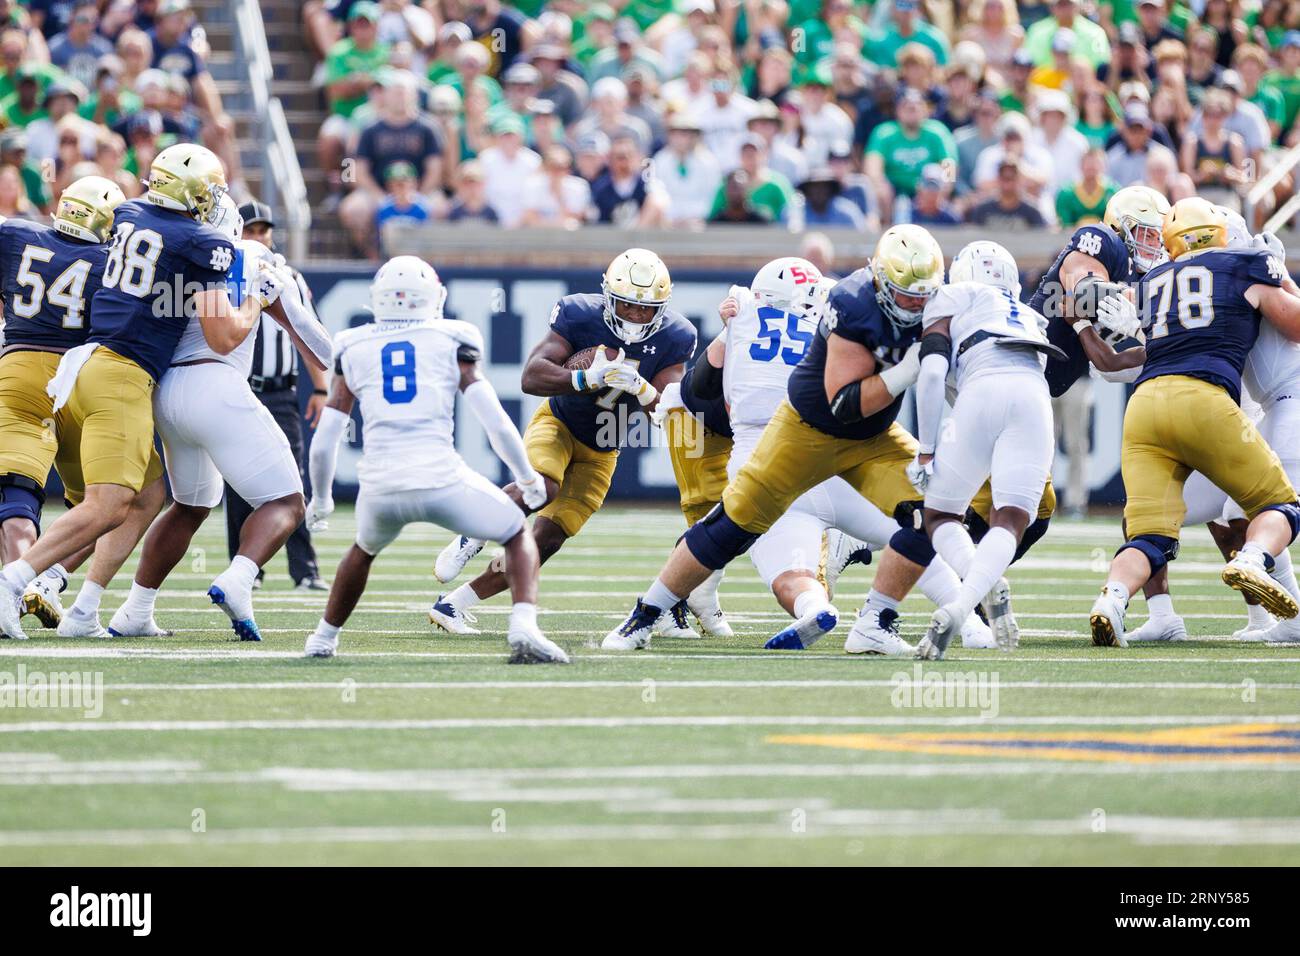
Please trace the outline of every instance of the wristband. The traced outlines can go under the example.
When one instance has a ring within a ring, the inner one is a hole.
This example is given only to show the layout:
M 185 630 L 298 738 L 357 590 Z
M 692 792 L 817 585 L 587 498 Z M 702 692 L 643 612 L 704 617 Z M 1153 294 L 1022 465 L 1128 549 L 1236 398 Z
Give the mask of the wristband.
M 312 394 L 320 396 L 327 396 L 328 393 L 327 389 L 321 388 L 314 388 Z
M 658 392 L 653 385 L 646 381 L 642 390 L 636 394 L 636 398 L 642 407 L 647 406 L 658 398 Z
M 1091 327 L 1092 323 L 1087 319 L 1080 319 L 1073 323 L 1072 327 L 1077 335 L 1081 335 L 1085 328 Z
M 916 381 L 919 370 L 915 367 L 909 367 L 907 363 L 901 362 L 879 373 L 879 377 L 890 396 L 896 398 Z
M 572 373 L 572 380 L 574 391 L 583 392 L 587 391 L 586 370 L 574 370 Z

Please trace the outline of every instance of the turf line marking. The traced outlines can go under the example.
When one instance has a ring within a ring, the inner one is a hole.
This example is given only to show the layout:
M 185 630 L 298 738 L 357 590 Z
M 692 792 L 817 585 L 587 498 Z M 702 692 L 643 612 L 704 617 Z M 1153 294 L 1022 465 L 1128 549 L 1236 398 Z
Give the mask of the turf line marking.
M 108 683 L 102 689 L 115 692 L 175 692 L 322 690 L 475 690 L 644 689 L 650 684 L 658 689 L 762 689 L 789 688 L 799 689 L 928 687 L 930 682 L 924 679 L 834 680 L 665 680 L 650 678 L 637 680 L 403 681 L 358 681 L 345 678 L 337 681 L 295 681 L 188 683 Z M 1050 681 L 1006 681 L 998 679 L 998 689 L 1085 690 L 1216 690 L 1241 691 L 1242 682 Z M 1300 690 L 1300 683 L 1278 683 L 1256 682 L 1251 685 L 1256 690 Z

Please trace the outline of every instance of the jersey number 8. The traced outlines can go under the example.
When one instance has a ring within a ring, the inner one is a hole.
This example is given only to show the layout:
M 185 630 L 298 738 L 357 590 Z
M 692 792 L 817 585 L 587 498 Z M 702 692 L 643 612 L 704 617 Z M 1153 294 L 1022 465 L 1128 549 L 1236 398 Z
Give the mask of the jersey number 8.
M 417 392 L 414 345 L 410 342 L 405 340 L 388 343 L 381 351 L 381 362 L 383 378 L 383 395 L 388 404 L 406 404 L 413 401 Z
M 46 300 L 51 306 L 63 308 L 62 328 L 77 329 L 84 327 L 85 298 L 84 289 L 91 267 L 89 260 L 77 260 L 65 269 L 47 288 L 44 277 L 38 272 L 32 272 L 32 262 L 49 263 L 54 255 L 53 250 L 30 244 L 24 250 L 16 277 L 17 283 L 31 290 L 29 295 L 15 297 L 12 306 L 14 314 L 26 318 L 36 317 Z
M 1214 275 L 1207 267 L 1194 265 L 1169 270 L 1151 282 L 1147 294 L 1147 300 L 1151 305 L 1152 326 L 1148 337 L 1157 338 L 1167 335 L 1173 294 L 1176 286 L 1177 296 L 1177 320 L 1184 329 L 1193 330 L 1207 327 L 1214 321 L 1213 291 Z

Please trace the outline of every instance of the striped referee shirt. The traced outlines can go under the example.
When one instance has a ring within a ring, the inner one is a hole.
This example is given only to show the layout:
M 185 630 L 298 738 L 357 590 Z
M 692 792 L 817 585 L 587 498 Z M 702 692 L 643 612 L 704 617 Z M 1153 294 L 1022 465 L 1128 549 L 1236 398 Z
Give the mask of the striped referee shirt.
M 263 311 L 256 330 L 251 369 L 251 376 L 272 379 L 298 372 L 298 356 L 291 337 L 269 313 Z M 295 269 L 293 273 L 303 302 L 307 304 L 308 309 L 312 309 L 309 290 L 301 274 Z

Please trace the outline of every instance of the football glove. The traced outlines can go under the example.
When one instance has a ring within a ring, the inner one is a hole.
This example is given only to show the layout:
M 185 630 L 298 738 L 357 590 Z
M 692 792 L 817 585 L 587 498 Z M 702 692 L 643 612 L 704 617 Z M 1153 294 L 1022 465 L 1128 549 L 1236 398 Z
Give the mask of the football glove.
M 668 414 L 675 409 L 685 409 L 686 407 L 681 397 L 681 386 L 679 382 L 674 382 L 666 385 L 660 396 L 660 401 L 651 415 L 652 422 L 656 425 L 662 426 Z
M 1141 326 L 1134 303 L 1126 295 L 1110 295 L 1097 305 L 1097 323 L 1099 330 L 1122 339 L 1135 336 Z
M 541 508 L 547 503 L 547 495 L 544 478 L 535 471 L 530 479 L 516 479 L 515 483 L 520 492 L 525 505 L 530 512 Z
M 334 502 L 332 497 L 324 497 L 313 495 L 307 507 L 305 519 L 308 531 L 314 533 L 329 529 L 327 517 L 334 511 Z
M 604 378 L 607 371 L 622 364 L 625 357 L 624 349 L 620 348 L 614 359 L 608 359 L 603 345 L 595 355 L 589 367 L 585 371 L 585 380 L 587 384 L 588 390 L 606 387 Z
M 906 466 L 905 472 L 908 479 L 919 494 L 925 494 L 934 470 L 933 456 L 923 464 L 920 460 L 920 454 Z
M 252 295 L 264 309 L 273 304 L 293 281 L 291 277 L 262 261 L 252 285 Z
M 640 405 L 645 406 L 654 401 L 658 396 L 657 390 L 634 369 L 626 365 L 621 365 L 605 369 L 603 380 L 606 386 L 618 389 L 636 398 Z
M 900 395 L 917 380 L 920 370 L 920 342 L 915 342 L 908 348 L 900 362 L 893 366 L 880 372 L 879 376 L 887 391 L 891 396 L 896 397 Z
M 1284 245 L 1274 232 L 1261 232 L 1253 237 L 1252 246 L 1268 252 L 1284 262 L 1286 258 L 1286 250 Z

